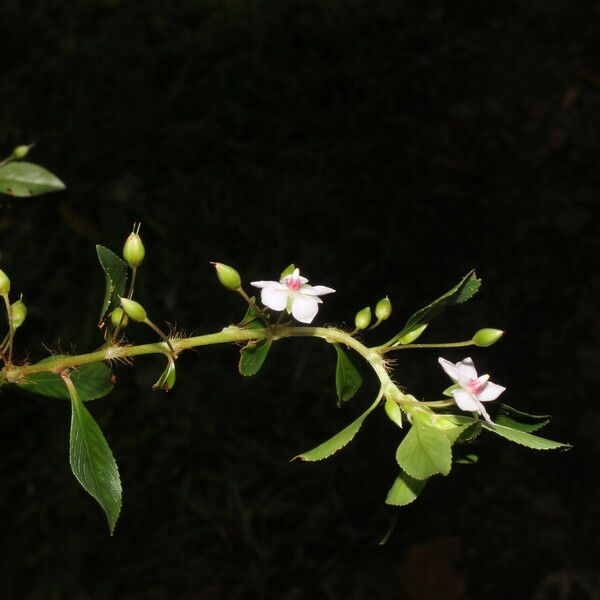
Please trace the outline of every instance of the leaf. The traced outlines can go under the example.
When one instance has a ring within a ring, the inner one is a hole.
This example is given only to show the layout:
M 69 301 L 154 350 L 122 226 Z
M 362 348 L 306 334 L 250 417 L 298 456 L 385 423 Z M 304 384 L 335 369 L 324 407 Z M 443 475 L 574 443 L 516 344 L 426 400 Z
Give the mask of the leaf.
M 103 362 L 82 365 L 76 369 L 71 370 L 70 376 L 80 398 L 84 402 L 97 399 L 106 396 L 113 388 L 112 373 L 109 367 Z M 18 387 L 38 395 L 54 398 L 69 399 L 70 396 L 61 377 L 53 372 L 43 372 L 26 377 L 26 381 L 17 384 Z M 41 360 L 37 365 L 54 360 L 59 357 L 55 356 Z
M 239 327 L 250 329 L 262 329 L 265 327 L 263 323 L 259 318 L 259 312 L 254 309 L 252 305 L 249 305 L 244 316 L 242 320 L 239 324 Z M 250 299 L 255 305 L 256 299 L 254 296 Z
M 364 421 L 377 406 L 382 398 L 380 394 L 373 404 L 353 422 L 334 436 L 313 449 L 304 453 L 295 456 L 292 460 L 299 459 L 312 462 L 327 458 L 348 444 L 353 439 L 360 429 Z
M 40 195 L 45 193 L 59 191 L 65 189 L 64 183 L 49 171 L 39 165 L 27 162 L 11 162 L 0 167 L 0 192 L 6 194 L 17 197 L 28 197 Z
M 518 410 L 504 404 L 500 404 L 495 418 L 495 422 L 500 425 L 526 432 L 533 432 L 545 426 L 550 420 L 550 415 L 532 415 Z
M 266 358 L 271 346 L 272 340 L 267 338 L 256 342 L 251 341 L 240 351 L 239 372 L 244 376 L 253 376 L 260 370 Z
M 279 279 L 280 281 L 282 280 L 287 276 L 292 274 L 296 268 L 295 264 L 293 263 L 289 265 L 281 272 Z
M 478 456 L 472 453 L 469 453 L 455 460 L 456 463 L 461 464 L 465 464 L 469 465 L 472 464 L 476 464 L 478 461 Z
M 420 480 L 414 478 L 402 471 L 394 482 L 387 495 L 385 502 L 386 504 L 398 506 L 404 506 L 414 501 L 427 483 L 427 479 Z
M 127 273 L 127 264 L 109 249 L 97 244 L 96 248 L 99 261 L 102 268 L 105 274 L 106 287 L 105 294 L 100 315 L 99 326 L 102 326 L 105 316 L 108 311 L 120 306 L 120 297 L 124 297 Z
M 336 383 L 336 390 L 338 398 L 338 406 L 352 398 L 358 390 L 362 384 L 362 377 L 356 366 L 352 360 L 339 344 L 333 344 L 337 354 L 336 375 L 335 373 Z
M 480 434 L 482 429 L 481 421 L 476 421 L 476 422 L 465 428 L 455 442 L 457 444 L 467 444 L 474 441 Z
M 502 437 L 514 442 L 532 449 L 541 450 L 549 450 L 561 448 L 568 448 L 572 447 L 571 445 L 550 440 L 522 431 L 499 425 L 492 426 L 484 422 L 482 426 L 489 431 L 491 431 Z
M 122 501 L 122 489 L 118 469 L 112 453 L 99 427 L 73 388 L 71 395 L 72 416 L 70 432 L 70 464 L 73 473 L 83 487 L 102 507 L 107 517 L 111 534 L 112 534 L 121 509 Z
M 446 475 L 450 472 L 452 460 L 451 444 L 445 433 L 430 425 L 417 412 L 413 416 L 413 425 L 399 446 L 396 455 L 397 462 L 410 476 L 422 480 L 438 473 Z
M 472 297 L 479 289 L 481 282 L 475 275 L 475 271 L 471 271 L 455 286 L 439 298 L 425 307 L 416 312 L 410 317 L 402 330 L 397 336 L 398 339 L 407 339 L 408 334 L 415 332 L 441 313 L 448 307 L 464 302 Z

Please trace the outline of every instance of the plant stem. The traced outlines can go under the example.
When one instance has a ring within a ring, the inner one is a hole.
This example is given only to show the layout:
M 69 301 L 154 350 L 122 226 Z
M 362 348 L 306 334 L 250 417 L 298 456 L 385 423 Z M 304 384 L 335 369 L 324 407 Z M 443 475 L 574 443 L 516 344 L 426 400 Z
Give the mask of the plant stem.
M 147 325 L 161 337 L 167 345 L 169 347 L 170 351 L 171 358 L 176 358 L 177 354 L 174 349 L 172 344 L 168 337 L 163 333 L 161 329 L 157 326 L 150 320 L 146 318 L 147 319 L 143 322 Z
M 427 343 L 411 344 L 401 345 L 389 347 L 381 346 L 376 349 L 386 352 L 397 350 L 424 348 L 444 348 L 463 347 L 475 345 L 472 339 L 471 340 L 459 342 L 435 343 Z
M 7 364 L 0 373 L 0 384 L 17 382 L 29 376 L 43 372 L 61 373 L 66 369 L 73 368 L 86 364 L 151 354 L 165 354 L 169 356 L 175 355 L 187 349 L 210 345 L 270 338 L 274 340 L 291 337 L 316 337 L 324 339 L 329 343 L 341 343 L 354 350 L 367 361 L 380 381 L 383 395 L 391 397 L 401 405 L 417 403 L 412 398 L 402 393 L 390 377 L 380 352 L 366 346 L 346 332 L 332 327 L 278 327 L 276 332 L 267 327 L 260 329 L 247 329 L 234 326 L 230 326 L 216 333 L 185 338 L 169 340 L 160 343 L 126 346 L 109 346 L 90 353 L 70 356 L 59 356 L 37 364 L 22 366 Z
M 5 304 L 9 329 L 8 338 L 8 356 L 7 365 L 11 365 L 12 361 L 12 355 L 14 334 L 15 330 L 13 324 L 12 313 L 12 309 L 9 298 L 8 294 L 3 294 L 3 299 Z
M 264 316 L 261 310 L 256 304 L 252 298 L 248 296 L 244 289 L 240 287 L 237 291 L 241 295 L 258 317 L 263 323 L 267 328 L 271 328 L 271 324 Z

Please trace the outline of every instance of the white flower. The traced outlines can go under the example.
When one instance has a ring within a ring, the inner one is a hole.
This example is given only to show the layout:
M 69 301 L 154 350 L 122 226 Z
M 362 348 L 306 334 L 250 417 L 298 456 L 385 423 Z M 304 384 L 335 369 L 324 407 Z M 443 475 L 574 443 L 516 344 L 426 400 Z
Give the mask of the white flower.
M 456 385 L 454 389 L 450 388 L 450 392 L 459 408 L 464 411 L 476 412 L 482 415 L 487 422 L 494 425 L 482 403 L 495 400 L 504 392 L 506 388 L 489 381 L 490 376 L 486 374 L 478 377 L 472 359 L 468 357 L 455 364 L 441 357 L 437 360 Z
M 311 323 L 318 312 L 318 304 L 323 302 L 319 296 L 335 292 L 332 288 L 320 285 L 314 286 L 307 285 L 308 280 L 299 274 L 299 269 L 295 269 L 292 274 L 286 276 L 280 281 L 260 281 L 250 282 L 253 286 L 261 288 L 261 300 L 264 305 L 273 310 L 278 311 L 286 310 L 297 320 L 303 323 Z

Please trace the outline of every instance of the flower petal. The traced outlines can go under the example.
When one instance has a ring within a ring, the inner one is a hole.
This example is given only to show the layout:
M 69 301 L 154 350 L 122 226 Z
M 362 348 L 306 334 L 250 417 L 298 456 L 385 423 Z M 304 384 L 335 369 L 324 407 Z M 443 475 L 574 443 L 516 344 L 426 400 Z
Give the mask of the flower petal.
M 308 283 L 308 279 L 304 277 L 299 275 L 299 270 L 297 267 L 293 272 L 282 279 L 281 283 L 287 286 L 290 281 L 299 281 L 301 285 Z
M 286 287 L 276 283 L 276 285 L 272 285 L 267 287 L 263 287 L 261 294 L 261 300 L 264 305 L 273 310 L 277 311 L 281 311 L 285 309 L 288 301 L 289 291 Z
M 295 319 L 303 323 L 311 323 L 318 312 L 318 304 L 316 299 L 309 296 L 305 296 L 301 293 L 297 293 L 293 295 L 292 306 L 292 314 Z
M 274 281 L 255 281 L 250 283 L 252 286 L 260 288 L 264 288 L 268 286 L 272 286 L 274 285 L 278 286 L 283 285 L 278 282 Z
M 466 411 L 475 411 L 479 412 L 481 408 L 481 404 L 479 403 L 474 395 L 466 390 L 462 389 L 457 389 L 452 392 L 452 395 L 456 403 L 461 410 Z
M 490 425 L 495 425 L 491 419 L 489 415 L 486 410 L 482 404 L 479 404 L 479 412 Z
M 453 363 L 439 356 L 438 361 L 448 376 L 455 381 L 458 381 L 459 375 L 457 366 Z
M 488 401 L 492 401 L 496 399 L 504 392 L 506 388 L 502 386 L 495 384 L 489 381 L 477 395 L 478 400 L 484 402 Z
M 327 286 L 320 285 L 314 286 L 304 285 L 301 289 L 301 293 L 308 295 L 314 296 L 318 296 L 333 293 L 337 291 Z
M 458 380 L 462 383 L 466 384 L 473 379 L 477 379 L 477 372 L 474 366 L 472 359 L 468 357 L 456 364 L 458 371 Z

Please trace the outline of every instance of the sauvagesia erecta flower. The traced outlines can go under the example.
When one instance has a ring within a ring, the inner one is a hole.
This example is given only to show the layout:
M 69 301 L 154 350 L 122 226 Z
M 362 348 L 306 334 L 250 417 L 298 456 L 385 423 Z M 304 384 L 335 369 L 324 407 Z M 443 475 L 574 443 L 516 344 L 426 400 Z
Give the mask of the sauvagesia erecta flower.
M 318 297 L 335 292 L 332 288 L 321 285 L 314 286 L 308 285 L 308 279 L 300 275 L 298 268 L 279 281 L 255 281 L 250 284 L 261 289 L 261 302 L 269 308 L 275 311 L 281 311 L 285 310 L 300 322 L 308 324 L 312 322 L 318 311 L 319 305 L 323 301 Z
M 459 408 L 464 411 L 480 413 L 488 423 L 494 425 L 482 402 L 494 401 L 504 392 L 506 388 L 491 382 L 488 373 L 479 377 L 470 356 L 455 364 L 441 357 L 437 360 L 444 370 L 454 382 L 455 386 L 449 390 Z

